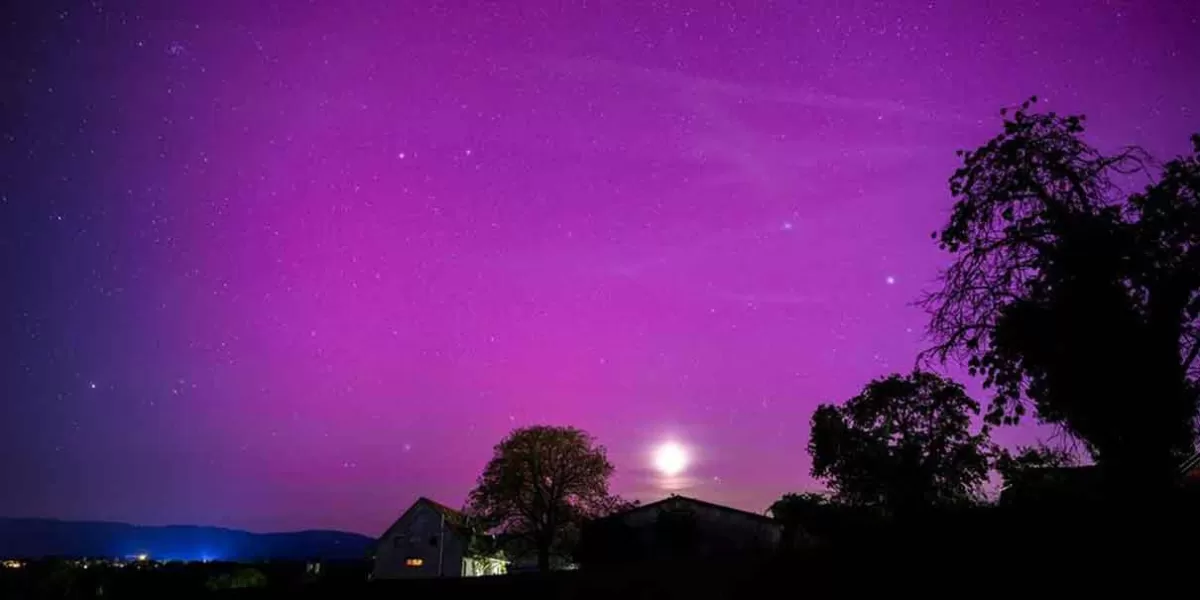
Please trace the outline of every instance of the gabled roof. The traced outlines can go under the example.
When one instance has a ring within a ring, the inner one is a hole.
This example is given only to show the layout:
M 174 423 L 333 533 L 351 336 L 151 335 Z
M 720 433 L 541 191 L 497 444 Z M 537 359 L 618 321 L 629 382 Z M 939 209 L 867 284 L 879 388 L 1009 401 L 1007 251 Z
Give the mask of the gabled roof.
M 781 525 L 780 521 L 764 514 L 760 514 L 680 495 L 673 494 L 663 499 L 641 505 L 598 519 L 600 521 L 622 517 L 626 515 L 658 507 L 668 503 L 684 503 L 717 510 L 772 524 Z
M 468 519 L 464 513 L 422 496 L 417 499 L 416 504 L 424 503 L 438 512 L 446 519 L 447 523 L 451 523 L 458 526 L 465 526 Z
M 448 529 L 461 533 L 471 532 L 468 517 L 462 512 L 422 496 L 420 497 L 394 521 L 378 539 L 382 540 L 390 536 L 392 532 L 408 515 L 419 507 L 424 506 L 432 509 L 440 514 L 445 520 Z

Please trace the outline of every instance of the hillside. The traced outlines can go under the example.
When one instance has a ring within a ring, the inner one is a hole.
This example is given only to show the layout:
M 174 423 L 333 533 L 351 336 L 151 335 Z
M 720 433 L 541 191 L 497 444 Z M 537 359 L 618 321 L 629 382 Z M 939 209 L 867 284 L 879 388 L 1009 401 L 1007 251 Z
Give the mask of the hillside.
M 0 557 L 126 557 L 142 554 L 161 560 L 226 560 L 243 561 L 258 560 L 357 559 L 367 557 L 375 540 L 362 535 L 337 531 L 308 531 L 261 534 L 223 528 L 196 526 L 141 526 L 122 523 L 0 518 Z

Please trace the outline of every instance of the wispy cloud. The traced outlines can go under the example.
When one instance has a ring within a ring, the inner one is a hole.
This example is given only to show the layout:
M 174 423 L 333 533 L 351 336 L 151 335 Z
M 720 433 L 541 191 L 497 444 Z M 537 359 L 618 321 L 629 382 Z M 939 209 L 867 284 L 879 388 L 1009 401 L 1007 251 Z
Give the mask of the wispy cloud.
M 646 160 L 689 163 L 698 167 L 686 181 L 681 181 L 681 194 L 720 187 L 744 204 L 737 212 L 758 220 L 757 224 L 724 226 L 717 231 L 700 230 L 686 236 L 666 236 L 678 243 L 654 243 L 655 250 L 647 255 L 621 258 L 611 270 L 620 276 L 635 277 L 654 270 L 679 267 L 680 263 L 703 261 L 715 252 L 738 251 L 748 242 L 759 241 L 772 234 L 798 235 L 799 231 L 780 231 L 785 222 L 800 230 L 806 222 L 819 223 L 823 214 L 838 209 L 839 203 L 825 198 L 813 202 L 813 196 L 819 188 L 818 170 L 840 163 L 870 163 L 874 165 L 911 160 L 934 148 L 926 146 L 876 142 L 872 140 L 834 139 L 816 132 L 768 131 L 750 121 L 754 110 L 767 103 L 806 108 L 856 112 L 862 119 L 895 118 L 926 120 L 945 118 L 933 110 L 892 100 L 843 96 L 802 88 L 750 84 L 591 57 L 577 58 L 529 57 L 532 65 L 549 69 L 582 83 L 652 96 L 656 104 L 688 117 L 689 126 L 681 127 L 674 121 L 663 121 L 664 131 L 655 131 L 647 144 L 637 146 L 636 152 L 648 153 Z M 761 294 L 760 303 L 802 303 L 804 299 L 777 294 Z
M 611 78 L 626 82 L 638 81 L 668 89 L 682 90 L 744 102 L 749 101 L 778 103 L 816 108 L 859 111 L 929 121 L 951 119 L 959 120 L 959 116 L 949 111 L 914 105 L 895 100 L 848 96 L 826 93 L 810 88 L 757 85 L 689 74 L 678 71 L 645 67 L 599 58 L 548 58 L 546 64 L 576 76 L 586 75 Z
M 872 141 L 832 140 L 815 132 L 788 136 L 782 131 L 764 131 L 745 122 L 747 111 L 765 103 L 860 113 L 861 119 L 897 118 L 923 120 L 943 120 L 949 116 L 943 112 L 892 100 L 842 96 L 802 88 L 756 85 L 695 75 L 673 70 L 649 68 L 600 58 L 545 58 L 542 63 L 570 77 L 619 86 L 641 85 L 672 100 L 680 112 L 693 116 L 696 126 L 672 134 L 674 142 L 667 145 L 674 154 L 660 158 L 703 163 L 706 172 L 694 183 L 715 186 L 750 186 L 760 201 L 789 201 L 810 190 L 808 170 L 823 168 L 836 163 L 869 161 L 875 164 L 909 160 L 933 148 L 917 144 L 882 144 Z
M 705 478 L 698 476 L 685 474 L 669 477 L 648 468 L 634 468 L 629 471 L 625 496 L 647 502 L 660 499 L 664 496 L 672 494 L 691 495 L 696 495 L 711 484 L 711 478 Z

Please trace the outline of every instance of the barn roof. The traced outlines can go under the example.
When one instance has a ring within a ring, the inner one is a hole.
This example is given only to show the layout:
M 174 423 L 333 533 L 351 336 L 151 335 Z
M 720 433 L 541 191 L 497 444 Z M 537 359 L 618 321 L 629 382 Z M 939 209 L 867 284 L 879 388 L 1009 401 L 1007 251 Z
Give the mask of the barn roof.
M 603 520 L 617 518 L 637 512 L 658 508 L 664 504 L 673 503 L 691 504 L 702 507 L 713 509 L 751 519 L 774 524 L 781 524 L 778 520 L 766 515 L 747 511 L 694 498 L 680 495 L 672 494 L 672 495 L 657 501 L 637 506 L 608 516 L 598 520 Z

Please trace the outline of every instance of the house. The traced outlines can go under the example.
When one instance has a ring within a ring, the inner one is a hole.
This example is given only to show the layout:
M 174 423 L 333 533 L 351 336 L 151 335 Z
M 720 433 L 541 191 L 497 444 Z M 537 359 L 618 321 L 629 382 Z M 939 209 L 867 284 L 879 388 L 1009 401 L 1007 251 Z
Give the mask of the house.
M 1101 497 L 1103 487 L 1102 473 L 1096 465 L 1050 467 L 1030 470 L 1002 489 L 999 499 L 1001 505 L 1027 505 L 1032 503 L 1071 506 L 1084 502 L 1093 502 Z M 1200 452 L 1196 452 L 1181 464 L 1179 470 L 1180 482 L 1184 489 L 1190 491 L 1200 491 Z
M 491 550 L 490 537 L 473 527 L 465 514 L 422 496 L 392 524 L 377 541 L 372 579 L 394 579 L 432 577 L 459 577 L 504 574 L 508 565 L 502 555 Z
M 998 503 L 1003 506 L 1029 505 L 1034 504 L 1045 505 L 1075 506 L 1081 503 L 1095 502 L 1100 496 L 1102 491 L 1101 471 L 1094 465 L 1049 467 L 1031 469 L 1020 474 L 1017 478 L 1007 483 L 1001 490 Z
M 641 563 L 663 560 L 685 560 L 735 558 L 742 559 L 773 554 L 779 549 L 783 531 L 783 523 L 770 517 L 684 496 L 673 495 L 665 499 L 643 505 L 590 522 L 583 529 L 578 559 L 586 569 L 590 566 Z

